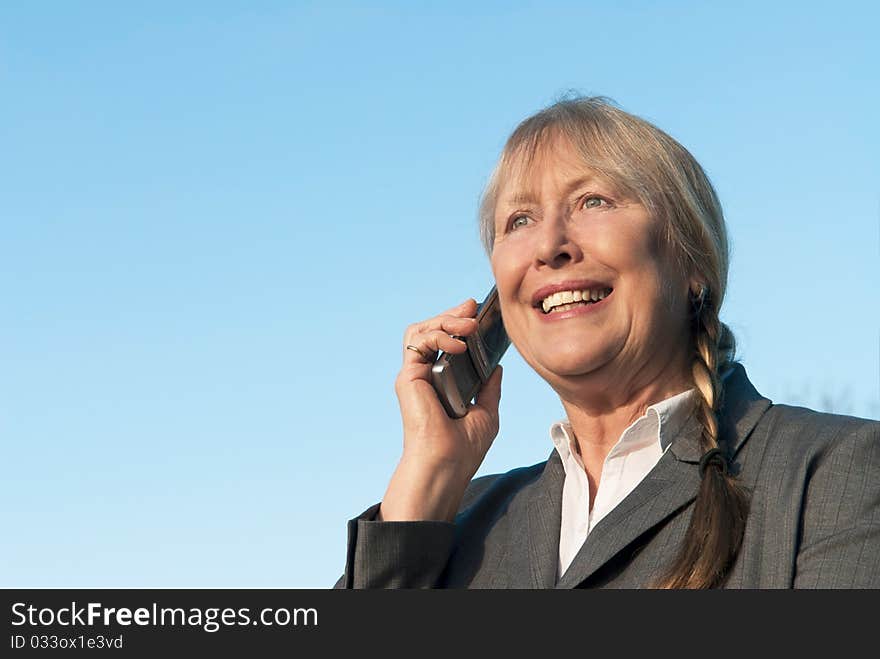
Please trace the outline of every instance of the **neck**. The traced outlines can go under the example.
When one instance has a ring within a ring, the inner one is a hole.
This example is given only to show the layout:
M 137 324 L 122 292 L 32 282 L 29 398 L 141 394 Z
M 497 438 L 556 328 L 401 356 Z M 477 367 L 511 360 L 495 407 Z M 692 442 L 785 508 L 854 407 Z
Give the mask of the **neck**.
M 557 389 L 576 440 L 581 457 L 588 472 L 600 472 L 606 456 L 619 439 L 625 429 L 647 412 L 647 407 L 694 387 L 689 372 L 681 355 L 673 355 L 667 363 L 641 369 L 626 381 L 620 379 L 621 369 L 608 369 L 610 377 L 600 372 L 593 373 L 579 377 L 578 386 Z

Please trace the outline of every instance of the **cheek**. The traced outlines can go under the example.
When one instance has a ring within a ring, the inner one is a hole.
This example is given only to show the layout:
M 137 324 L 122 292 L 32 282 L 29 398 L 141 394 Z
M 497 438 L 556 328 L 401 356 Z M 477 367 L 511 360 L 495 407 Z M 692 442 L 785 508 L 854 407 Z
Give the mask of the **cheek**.
M 679 334 L 687 330 L 687 282 L 662 256 L 652 250 L 645 255 L 645 259 L 634 281 L 632 292 L 635 308 L 634 314 L 639 318 L 644 330 L 649 334 L 658 334 L 657 339 L 668 334 Z
M 529 265 L 528 261 L 523 259 L 522 249 L 517 250 L 515 245 L 504 244 L 495 248 L 492 254 L 490 263 L 502 303 L 505 298 L 509 300 L 516 295 L 516 292 Z
M 657 228 L 647 216 L 629 217 L 616 216 L 593 226 L 593 230 L 589 235 L 583 234 L 581 238 L 586 251 L 598 261 L 623 276 L 629 275 L 635 286 L 638 280 L 643 280 L 643 286 L 653 280 L 663 280 L 667 261 L 657 232 Z
M 490 262 L 499 296 L 499 300 L 506 330 L 512 341 L 518 349 L 522 344 L 522 337 L 526 331 L 527 318 L 523 315 L 525 310 L 520 300 L 524 294 L 522 287 L 524 278 L 531 263 L 527 260 L 523 260 L 522 250 L 510 244 L 494 248 Z
M 657 235 L 650 225 L 638 224 L 602 228 L 607 229 L 593 235 L 593 252 L 597 259 L 612 268 L 621 276 L 632 311 L 638 323 L 650 326 L 668 322 L 668 315 L 680 313 L 680 286 L 686 286 L 677 271 Z
M 620 272 L 644 270 L 647 264 L 659 260 L 659 252 L 655 241 L 648 228 L 640 225 L 633 226 L 619 223 L 614 226 L 610 222 L 588 236 L 584 236 L 584 244 L 597 260 L 606 264 Z

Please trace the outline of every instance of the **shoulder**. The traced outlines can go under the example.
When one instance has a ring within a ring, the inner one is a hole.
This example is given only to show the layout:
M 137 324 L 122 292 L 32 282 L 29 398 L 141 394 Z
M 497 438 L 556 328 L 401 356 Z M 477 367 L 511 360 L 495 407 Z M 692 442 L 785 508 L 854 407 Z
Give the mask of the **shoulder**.
M 797 492 L 827 493 L 821 496 L 839 496 L 854 490 L 867 491 L 880 486 L 880 422 L 856 417 L 819 412 L 811 409 L 787 405 L 771 405 L 763 415 L 753 433 L 753 439 L 746 443 L 747 452 L 759 459 L 751 467 L 760 473 L 759 479 L 780 496 L 783 491 L 793 495 Z
M 752 460 L 762 454 L 766 460 L 791 463 L 795 461 L 823 455 L 854 445 L 876 444 L 880 435 L 880 422 L 857 417 L 821 412 L 803 407 L 784 404 L 775 404 L 758 392 L 750 381 L 742 364 L 736 363 L 725 375 L 725 400 L 719 419 L 723 430 L 734 445 L 734 454 L 740 450 Z
M 880 583 L 880 562 L 871 558 L 880 555 L 880 441 L 880 422 L 848 416 L 822 413 L 802 408 L 780 405 L 769 409 L 771 434 L 765 455 L 763 490 L 767 497 L 762 507 L 779 512 L 772 533 L 778 537 L 787 528 L 797 549 L 794 585 L 798 587 L 878 587 Z
M 856 417 L 820 412 L 806 408 L 781 404 L 773 404 L 767 410 L 758 425 L 758 429 L 763 429 L 769 444 L 778 448 L 784 447 L 788 452 L 819 456 L 855 444 L 877 444 L 880 439 L 880 422 Z

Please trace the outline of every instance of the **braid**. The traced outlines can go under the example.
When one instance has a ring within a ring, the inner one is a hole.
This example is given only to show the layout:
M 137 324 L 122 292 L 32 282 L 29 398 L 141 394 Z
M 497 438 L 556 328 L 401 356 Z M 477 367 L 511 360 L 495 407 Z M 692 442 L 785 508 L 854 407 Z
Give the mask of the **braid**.
M 685 536 L 682 548 L 666 576 L 658 586 L 662 588 L 710 588 L 722 585 L 741 544 L 748 508 L 746 494 L 728 473 L 728 459 L 719 447 L 719 428 L 717 414 L 723 392 L 719 375 L 719 355 L 725 364 L 731 359 L 734 345 L 729 329 L 719 321 L 717 309 L 703 289 L 694 310 L 694 339 L 695 351 L 692 371 L 694 383 L 698 393 L 696 415 L 702 427 L 700 446 L 705 457 L 700 466 L 701 482 L 690 523 Z
M 707 312 L 705 303 L 704 308 L 697 315 L 698 326 L 695 333 L 695 356 L 692 368 L 693 379 L 699 394 L 697 414 L 703 429 L 701 437 L 701 447 L 704 452 L 717 447 L 718 423 L 716 414 L 718 400 L 721 390 L 718 374 L 718 341 L 720 333 L 720 322 L 716 314 Z

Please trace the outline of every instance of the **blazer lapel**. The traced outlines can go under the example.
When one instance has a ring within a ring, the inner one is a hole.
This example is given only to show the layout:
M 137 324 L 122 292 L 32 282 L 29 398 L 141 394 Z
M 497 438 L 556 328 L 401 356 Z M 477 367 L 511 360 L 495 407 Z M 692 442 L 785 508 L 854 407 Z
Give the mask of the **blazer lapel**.
M 672 515 L 676 514 L 695 499 L 700 483 L 698 464 L 702 453 L 700 439 L 701 427 L 692 414 L 668 450 L 655 467 L 633 491 L 592 530 L 570 566 L 557 584 L 557 588 L 573 588 L 579 585 L 643 534 Z M 736 456 L 737 452 L 771 403 L 757 392 L 748 379 L 742 366 L 737 363 L 724 379 L 724 400 L 719 415 L 720 439 L 732 456 Z
M 560 527 L 561 523 L 562 490 L 565 474 L 559 457 L 554 449 L 540 477 L 526 488 L 519 511 L 512 510 L 508 516 L 511 525 L 510 542 L 507 555 L 499 575 L 504 581 L 504 588 L 551 588 L 555 585 L 558 563 Z
M 557 584 L 557 588 L 574 588 L 590 577 L 600 568 L 644 533 L 671 515 L 679 511 L 695 498 L 700 482 L 697 465 L 679 461 L 670 449 L 661 459 L 655 467 L 626 498 L 595 526 L 569 567 Z M 699 435 L 699 425 L 692 416 L 674 442 L 697 442 Z

